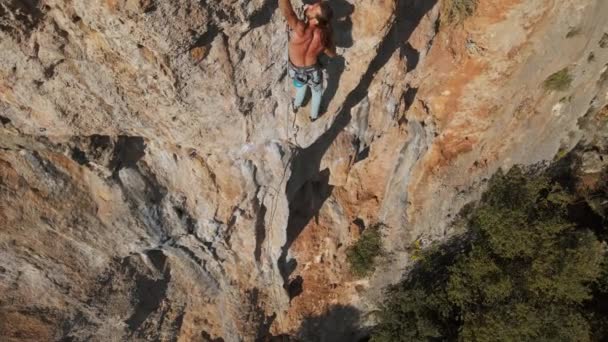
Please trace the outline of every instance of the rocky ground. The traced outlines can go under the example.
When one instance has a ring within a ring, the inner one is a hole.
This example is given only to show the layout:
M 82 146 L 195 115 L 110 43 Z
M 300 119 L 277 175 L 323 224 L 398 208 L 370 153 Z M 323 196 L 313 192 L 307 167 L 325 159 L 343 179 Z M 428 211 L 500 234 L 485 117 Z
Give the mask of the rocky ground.
M 274 1 L 116 0 L 0 0 L 0 336 L 6 341 L 175 341 L 252 341 L 283 335 L 308 341 L 352 341 L 366 334 L 385 286 L 398 280 L 410 262 L 411 245 L 417 240 L 422 246 L 450 235 L 449 224 L 464 204 L 477 198 L 489 176 L 499 168 L 550 160 L 581 144 L 599 142 L 608 130 L 608 2 L 600 0 L 481 0 L 475 14 L 460 24 L 442 22 L 440 0 L 329 0 L 337 16 L 333 23 L 340 57 L 328 62 L 324 116 L 310 124 L 305 108 L 295 118 L 288 110 L 292 90 L 286 71 L 287 29 Z M 366 227 L 382 222 L 386 259 L 371 277 L 358 279 L 349 273 L 344 252 Z M 566 90 L 550 90 L 542 85 L 549 76 L 567 66 L 573 82 Z M 604 156 L 588 149 L 586 169 L 592 172 Z

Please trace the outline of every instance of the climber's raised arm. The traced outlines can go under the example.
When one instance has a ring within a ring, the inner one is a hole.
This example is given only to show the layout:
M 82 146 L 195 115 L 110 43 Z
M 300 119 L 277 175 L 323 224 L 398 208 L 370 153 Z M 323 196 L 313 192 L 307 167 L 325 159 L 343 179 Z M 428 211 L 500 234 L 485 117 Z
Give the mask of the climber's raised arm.
M 293 30 L 299 33 L 303 32 L 305 28 L 305 24 L 299 19 L 294 11 L 290 0 L 279 0 L 279 7 L 286 19 L 289 27 Z

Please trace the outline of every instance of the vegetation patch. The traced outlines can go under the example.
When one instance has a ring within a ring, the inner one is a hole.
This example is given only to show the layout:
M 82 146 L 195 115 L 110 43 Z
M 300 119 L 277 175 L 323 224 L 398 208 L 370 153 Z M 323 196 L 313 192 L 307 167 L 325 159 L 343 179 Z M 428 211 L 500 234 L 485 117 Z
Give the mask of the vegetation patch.
M 371 341 L 571 341 L 608 340 L 608 310 L 605 304 L 608 299 L 608 261 L 605 250 L 608 233 L 608 185 L 604 183 L 597 184 L 594 190 L 579 190 L 574 184 L 568 157 L 557 163 L 546 172 L 530 171 L 515 167 L 505 174 L 499 171 L 490 181 L 489 188 L 481 199 L 465 217 L 468 227 L 467 231 L 443 245 L 437 245 L 423 251 L 424 255 L 402 282 L 388 290 L 386 300 L 379 316 L 380 322 L 373 331 Z
M 380 230 L 382 226 L 380 223 L 364 230 L 358 241 L 347 250 L 347 261 L 349 262 L 352 273 L 359 277 L 365 277 L 374 271 L 376 266 L 376 259 L 383 254 L 382 239 Z
M 569 72 L 567 67 L 551 75 L 544 81 L 543 85 L 546 90 L 563 91 L 567 90 L 570 86 L 573 79 Z
M 448 24 L 461 23 L 467 18 L 473 15 L 477 8 L 478 4 L 478 0 L 442 0 L 441 7 L 441 21 Z

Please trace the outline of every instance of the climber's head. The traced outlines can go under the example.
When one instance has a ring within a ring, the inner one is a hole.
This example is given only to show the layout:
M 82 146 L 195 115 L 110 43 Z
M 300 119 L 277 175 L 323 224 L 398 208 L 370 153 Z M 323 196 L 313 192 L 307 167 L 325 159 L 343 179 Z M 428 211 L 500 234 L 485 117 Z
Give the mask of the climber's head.
M 307 6 L 306 6 L 305 10 L 305 14 L 308 19 L 308 22 L 314 25 L 324 26 L 328 25 L 331 20 L 333 16 L 333 12 L 329 4 L 325 1 L 319 1 L 315 3 Z

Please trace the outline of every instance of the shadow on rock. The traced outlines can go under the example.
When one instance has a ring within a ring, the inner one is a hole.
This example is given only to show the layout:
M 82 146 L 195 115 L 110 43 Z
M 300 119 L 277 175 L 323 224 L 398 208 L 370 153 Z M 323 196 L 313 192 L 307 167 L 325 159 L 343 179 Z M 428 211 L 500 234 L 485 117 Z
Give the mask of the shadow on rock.
M 343 56 L 338 56 L 331 59 L 322 59 L 321 62 L 327 74 L 327 83 L 326 88 L 323 94 L 322 103 L 322 112 L 327 112 L 329 105 L 335 96 L 340 83 L 341 76 L 345 70 L 345 60 Z
M 348 48 L 352 47 L 354 42 L 353 40 L 352 33 L 353 23 L 351 17 L 352 13 L 354 12 L 355 6 L 344 0 L 333 0 L 328 2 L 334 13 L 331 25 L 333 32 L 333 38 L 337 47 Z
M 297 238 L 312 219 L 318 215 L 319 211 L 325 202 L 331 195 L 333 187 L 329 185 L 330 172 L 327 168 L 317 175 L 309 180 L 294 193 L 289 208 L 290 212 L 287 230 L 287 239 L 278 262 L 279 268 L 284 281 L 284 286 L 290 295 L 290 299 L 296 296 L 300 293 L 301 284 L 297 286 L 298 278 L 290 282 L 289 277 L 297 265 L 296 259 L 291 259 L 287 262 L 287 254 L 289 249 Z
M 257 10 L 251 15 L 249 19 L 250 23 L 250 29 L 247 31 L 250 31 L 254 29 L 265 25 L 269 23 L 278 7 L 278 0 L 266 0 L 261 8 Z
M 354 11 L 355 6 L 344 0 L 335 0 L 328 2 L 334 13 L 331 23 L 331 35 L 336 47 L 347 48 L 352 47 L 354 43 L 352 35 L 352 31 L 353 25 L 351 16 Z M 327 85 L 323 95 L 322 106 L 322 112 L 326 111 L 334 97 L 337 91 L 342 74 L 345 70 L 346 61 L 341 55 L 331 59 L 327 58 L 320 61 L 327 73 Z
M 298 332 L 298 338 L 303 341 L 320 342 L 353 342 L 366 340 L 367 332 L 362 330 L 359 326 L 360 318 L 360 312 L 352 306 L 337 305 L 332 307 L 323 314 L 319 316 L 308 317 L 303 320 Z
M 257 341 L 278 342 L 359 342 L 368 341 L 369 337 L 369 330 L 360 327 L 361 314 L 357 309 L 351 306 L 337 305 L 331 307 L 324 313 L 320 315 L 307 317 L 303 320 L 295 336 L 285 334 L 263 338 Z

